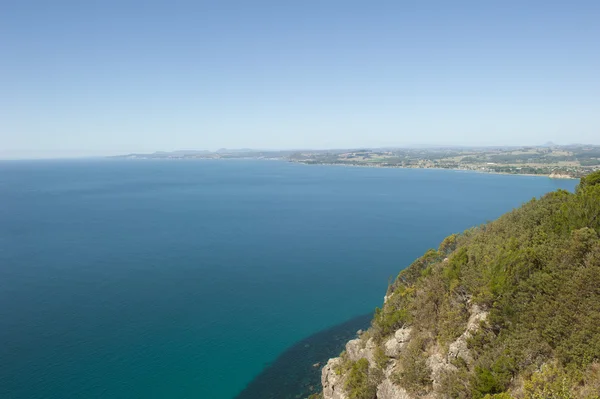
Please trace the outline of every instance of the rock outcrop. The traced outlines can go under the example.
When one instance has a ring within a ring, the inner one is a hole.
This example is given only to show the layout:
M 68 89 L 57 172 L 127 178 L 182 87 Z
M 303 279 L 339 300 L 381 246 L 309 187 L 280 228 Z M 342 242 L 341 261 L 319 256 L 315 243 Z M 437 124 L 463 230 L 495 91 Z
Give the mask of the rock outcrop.
M 397 358 L 402 348 L 409 340 L 412 329 L 409 327 L 405 327 L 396 331 L 394 335 L 384 343 L 384 349 L 385 355 L 391 358 Z
M 405 389 L 391 382 L 390 378 L 386 378 L 377 388 L 377 399 L 413 399 L 414 397 L 408 393 Z
M 366 342 L 359 338 L 347 342 L 346 347 L 346 351 L 348 358 L 352 361 L 357 361 L 362 358 L 366 358 L 370 364 L 374 364 L 374 351 L 376 347 L 376 344 L 373 338 L 369 338 Z
M 433 399 L 437 397 L 435 393 L 439 385 L 444 372 L 456 368 L 452 363 L 456 358 L 462 358 L 468 365 L 472 360 L 467 344 L 468 339 L 476 332 L 481 323 L 486 320 L 488 313 L 475 304 L 470 309 L 470 316 L 464 332 L 453 342 L 449 346 L 447 352 L 444 356 L 442 349 L 437 346 L 430 348 L 427 360 L 427 365 L 431 371 L 431 379 L 434 390 L 426 396 L 419 396 Z M 406 389 L 396 383 L 392 376 L 397 370 L 399 357 L 405 347 L 411 341 L 412 328 L 407 325 L 395 331 L 383 344 L 384 353 L 390 360 L 383 372 L 383 378 L 377 386 L 377 399 L 416 399 Z M 322 372 L 323 399 L 347 399 L 348 395 L 345 391 L 345 376 L 337 371 L 344 360 L 338 357 L 329 360 Z M 375 352 L 377 345 L 373 338 L 365 339 L 357 338 L 346 343 L 346 360 L 355 362 L 363 358 L 368 360 L 370 367 L 375 368 Z
M 552 172 L 549 176 L 550 178 L 557 179 L 574 179 L 574 177 L 570 175 L 562 173 Z
M 336 372 L 336 368 L 341 364 L 341 358 L 333 358 L 328 361 L 322 371 L 322 376 L 321 380 L 323 389 L 323 395 L 324 399 L 348 399 L 344 389 L 344 377 Z
M 447 360 L 450 361 L 457 358 L 461 358 L 469 364 L 473 361 L 467 346 L 467 341 L 479 327 L 481 323 L 487 319 L 488 312 L 484 311 L 477 305 L 473 305 L 470 310 L 470 316 L 465 331 L 459 338 L 449 345 Z

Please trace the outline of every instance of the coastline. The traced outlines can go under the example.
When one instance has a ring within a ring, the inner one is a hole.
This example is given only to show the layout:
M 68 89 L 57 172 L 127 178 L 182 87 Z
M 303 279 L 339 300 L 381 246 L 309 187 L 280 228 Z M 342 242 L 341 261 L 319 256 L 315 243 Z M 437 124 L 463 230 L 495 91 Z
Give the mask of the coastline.
M 412 169 L 435 170 L 457 171 L 487 174 L 491 174 L 513 176 L 547 177 L 546 178 L 561 180 L 579 180 L 578 177 L 567 176 L 563 175 L 560 177 L 554 177 L 550 174 L 539 174 L 517 173 L 511 173 L 491 171 L 477 170 L 478 169 L 458 168 L 418 167 L 412 167 L 393 165 L 386 165 L 376 164 L 377 165 L 362 164 L 326 163 L 316 163 L 288 160 L 288 162 L 310 166 L 322 165 L 327 166 L 353 167 L 362 168 L 375 168 L 398 169 Z
M 234 399 L 288 399 L 305 398 L 322 390 L 321 383 L 321 370 L 330 358 L 337 356 L 344 348 L 347 341 L 356 337 L 358 330 L 367 330 L 374 314 L 370 313 L 354 318 L 311 335 L 295 343 L 278 356 L 273 362 L 267 365 Z
M 513 176 L 546 177 L 546 178 L 562 180 L 578 180 L 581 178 L 560 173 L 540 173 L 536 174 L 532 173 L 512 173 L 484 170 L 472 168 L 451 168 L 431 167 L 409 166 L 393 165 L 358 163 L 338 163 L 316 162 L 292 160 L 284 157 L 263 158 L 245 157 L 211 158 L 195 158 L 191 159 L 185 158 L 166 158 L 140 157 L 112 156 L 105 159 L 143 160 L 184 161 L 224 161 L 245 160 L 268 161 L 273 161 L 286 162 L 294 164 L 300 164 L 310 166 L 318 165 L 366 168 L 406 169 L 448 170 L 451 171 L 472 172 L 477 173 Z

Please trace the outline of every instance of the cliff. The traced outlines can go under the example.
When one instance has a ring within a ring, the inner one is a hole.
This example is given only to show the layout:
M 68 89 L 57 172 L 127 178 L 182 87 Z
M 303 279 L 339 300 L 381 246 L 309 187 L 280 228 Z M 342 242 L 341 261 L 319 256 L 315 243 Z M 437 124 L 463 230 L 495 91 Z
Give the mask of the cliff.
M 499 398 L 600 398 L 600 171 L 582 179 L 574 194 L 560 190 L 532 200 L 495 221 L 446 238 L 436 250 L 430 250 L 400 273 L 388 289 L 381 309 L 376 309 L 370 328 L 346 344 L 346 349 L 339 357 L 329 360 L 322 370 L 323 393 L 313 396 L 328 399 Z
M 570 175 L 565 173 L 561 173 L 554 171 L 549 176 L 550 178 L 557 179 L 573 179 L 574 177 Z

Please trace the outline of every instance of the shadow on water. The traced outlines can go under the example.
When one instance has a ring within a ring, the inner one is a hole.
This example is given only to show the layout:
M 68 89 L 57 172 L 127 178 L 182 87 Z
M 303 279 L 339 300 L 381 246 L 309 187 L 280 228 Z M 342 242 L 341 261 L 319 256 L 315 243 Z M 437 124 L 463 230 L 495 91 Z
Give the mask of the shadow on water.
M 311 394 L 320 391 L 321 387 L 320 381 L 322 368 L 329 358 L 337 356 L 343 349 L 347 341 L 355 337 L 357 330 L 367 328 L 372 318 L 372 312 L 352 319 L 346 322 L 319 332 L 300 341 L 289 348 L 267 367 L 238 395 L 236 399 L 288 399 L 306 398 Z M 321 364 L 317 367 L 312 367 L 317 363 Z

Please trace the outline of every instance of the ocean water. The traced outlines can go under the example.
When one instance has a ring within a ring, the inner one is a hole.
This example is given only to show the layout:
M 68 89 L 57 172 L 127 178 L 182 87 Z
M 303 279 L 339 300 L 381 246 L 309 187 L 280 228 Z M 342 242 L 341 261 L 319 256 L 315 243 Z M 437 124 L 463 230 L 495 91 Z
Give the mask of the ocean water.
M 367 319 L 363 316 L 381 304 L 389 278 L 448 235 L 493 219 L 528 200 L 558 188 L 573 190 L 576 182 L 539 177 L 495 175 L 439 170 L 387 169 L 308 166 L 275 161 L 197 161 L 91 160 L 83 161 L 0 161 L 0 397 L 8 399 L 99 398 L 259 398 L 270 380 L 280 396 L 293 395 L 303 371 L 294 366 L 300 356 L 307 361 L 339 348 L 320 344 L 337 334 L 338 341 Z M 360 324 L 348 324 L 335 331 L 335 325 L 359 318 Z

